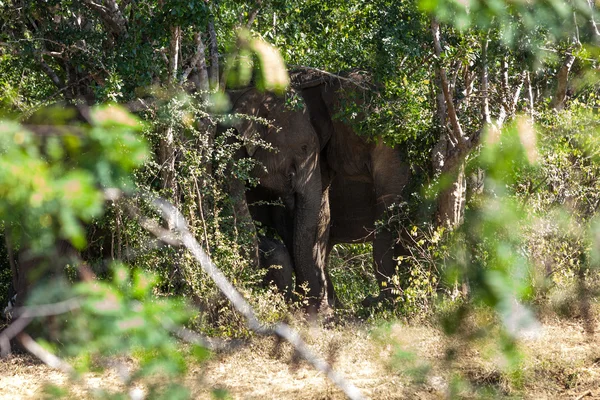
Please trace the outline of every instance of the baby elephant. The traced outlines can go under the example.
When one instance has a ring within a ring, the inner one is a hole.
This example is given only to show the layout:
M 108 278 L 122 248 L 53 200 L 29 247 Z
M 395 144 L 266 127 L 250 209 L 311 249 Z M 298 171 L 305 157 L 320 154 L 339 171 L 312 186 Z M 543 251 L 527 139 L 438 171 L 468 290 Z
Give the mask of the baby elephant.
M 263 282 L 267 285 L 275 284 L 278 290 L 285 295 L 285 297 L 290 300 L 293 286 L 293 264 L 292 259 L 284 243 L 279 240 L 262 236 L 259 241 L 260 267 L 268 270 Z

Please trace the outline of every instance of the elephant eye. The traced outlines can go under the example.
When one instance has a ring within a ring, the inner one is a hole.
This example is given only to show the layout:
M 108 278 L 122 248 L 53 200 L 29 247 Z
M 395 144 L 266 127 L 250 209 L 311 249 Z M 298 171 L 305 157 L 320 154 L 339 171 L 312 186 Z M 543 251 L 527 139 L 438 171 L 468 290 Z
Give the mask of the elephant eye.
M 304 146 L 303 144 L 301 148 L 304 153 L 307 153 L 308 147 L 306 144 Z

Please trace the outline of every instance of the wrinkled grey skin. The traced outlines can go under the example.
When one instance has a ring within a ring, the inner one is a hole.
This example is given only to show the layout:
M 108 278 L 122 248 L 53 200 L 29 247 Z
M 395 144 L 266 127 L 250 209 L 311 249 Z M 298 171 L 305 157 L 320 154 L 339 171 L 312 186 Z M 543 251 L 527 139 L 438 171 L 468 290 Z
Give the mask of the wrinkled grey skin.
M 263 282 L 269 286 L 274 284 L 279 292 L 283 293 L 288 300 L 291 299 L 293 280 L 293 261 L 283 241 L 263 236 L 259 240 L 259 251 L 260 259 L 259 266 L 267 271 Z
M 283 240 L 292 259 L 297 284 L 296 288 L 297 292 L 308 296 L 309 308 L 315 311 L 322 296 L 322 277 L 323 265 L 315 250 L 322 197 L 322 188 L 320 164 L 321 141 L 312 127 L 307 109 L 291 109 L 285 105 L 285 100 L 273 94 L 260 92 L 255 89 L 247 89 L 234 100 L 233 112 L 263 118 L 274 122 L 267 126 L 250 120 L 242 119 L 235 126 L 241 136 L 246 142 L 247 155 L 260 162 L 263 167 L 257 167 L 253 173 L 260 181 L 259 187 L 248 189 L 246 199 L 253 219 L 264 226 L 274 229 Z M 272 146 L 275 151 L 255 146 L 247 142 L 256 134 Z M 264 202 L 279 202 L 283 205 L 265 205 Z M 301 286 L 305 282 L 309 290 L 305 293 Z
M 363 305 L 370 305 L 388 295 L 390 285 L 386 285 L 387 281 L 395 272 L 396 264 L 393 257 L 404 253 L 404 249 L 398 246 L 395 250 L 395 236 L 388 230 L 383 229 L 375 233 L 374 225 L 376 221 L 384 218 L 387 209 L 393 204 L 401 201 L 404 189 L 411 177 L 410 170 L 397 149 L 390 148 L 381 142 L 368 142 L 356 134 L 351 126 L 332 117 L 339 111 L 340 105 L 339 99 L 345 95 L 339 83 L 325 84 L 303 89 L 302 95 L 309 110 L 312 124 L 319 136 L 329 138 L 321 154 L 322 170 L 323 198 L 329 197 L 329 215 L 324 220 L 329 219 L 329 231 L 319 242 L 325 261 L 334 244 L 341 243 L 355 243 L 373 241 L 374 268 L 380 285 L 381 293 L 378 297 L 365 299 Z M 329 303 L 333 302 L 333 289 L 329 283 L 328 290 Z

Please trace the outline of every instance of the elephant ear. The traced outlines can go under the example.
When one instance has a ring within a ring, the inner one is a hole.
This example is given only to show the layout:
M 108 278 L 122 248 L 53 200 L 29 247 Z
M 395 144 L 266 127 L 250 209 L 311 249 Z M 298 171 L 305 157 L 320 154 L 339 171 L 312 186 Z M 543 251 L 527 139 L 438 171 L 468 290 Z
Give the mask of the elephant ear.
M 264 96 L 256 90 L 253 89 L 242 96 L 236 103 L 234 107 L 234 112 L 238 114 L 242 114 L 246 116 L 238 119 L 233 125 L 238 132 L 241 138 L 245 143 L 246 150 L 249 156 L 253 156 L 258 148 L 253 139 L 257 136 L 260 137 L 265 137 L 266 133 L 266 127 L 262 124 L 252 119 L 251 117 L 266 117 L 266 111 L 264 107 Z
M 319 139 L 320 147 L 320 151 L 324 148 L 330 139 L 334 129 L 331 117 L 330 109 L 324 100 L 322 92 L 328 90 L 327 86 L 324 83 L 316 86 L 303 89 L 302 91 L 302 95 L 309 112 L 311 123 Z

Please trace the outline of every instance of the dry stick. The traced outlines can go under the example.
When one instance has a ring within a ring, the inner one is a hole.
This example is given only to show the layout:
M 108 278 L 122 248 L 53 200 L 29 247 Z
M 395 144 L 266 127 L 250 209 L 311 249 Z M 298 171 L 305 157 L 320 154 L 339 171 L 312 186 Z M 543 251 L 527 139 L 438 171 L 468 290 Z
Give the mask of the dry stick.
M 191 233 L 183 216 L 173 205 L 163 199 L 154 197 L 150 199 L 155 207 L 163 214 L 163 218 L 174 222 L 174 229 L 181 235 L 181 239 L 184 245 L 192 254 L 200 264 L 202 268 L 216 284 L 224 295 L 228 298 L 237 311 L 246 318 L 249 328 L 262 335 L 276 335 L 288 341 L 295 347 L 296 351 L 317 369 L 323 372 L 351 399 L 364 399 L 359 390 L 351 383 L 346 381 L 342 376 L 335 372 L 329 364 L 314 354 L 307 346 L 298 334 L 287 325 L 283 323 L 279 323 L 272 327 L 267 327 L 260 323 L 250 305 L 228 280 L 225 276 L 213 263 Z
M 579 400 L 583 399 L 583 398 L 588 396 L 592 396 L 593 394 L 591 390 L 587 390 L 587 391 L 576 397 L 574 400 Z

